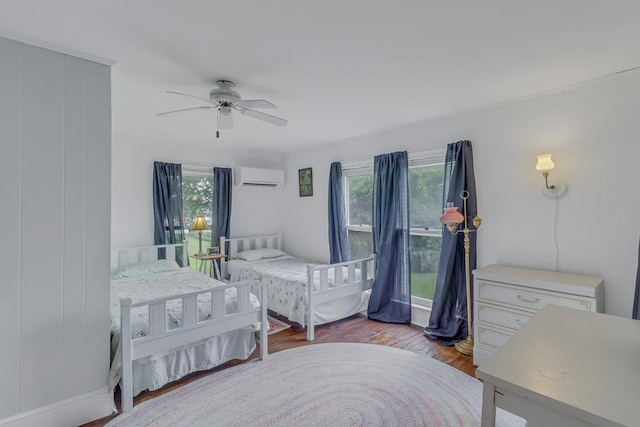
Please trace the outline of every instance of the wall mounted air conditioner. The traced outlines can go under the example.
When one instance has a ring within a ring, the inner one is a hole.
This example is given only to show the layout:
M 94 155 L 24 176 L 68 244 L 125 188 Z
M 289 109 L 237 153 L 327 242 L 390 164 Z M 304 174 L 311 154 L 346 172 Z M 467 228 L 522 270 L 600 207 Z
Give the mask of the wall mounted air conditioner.
M 284 182 L 284 171 L 280 170 L 263 169 L 247 167 L 237 167 L 235 170 L 235 184 L 245 186 L 261 186 L 274 187 L 282 185 Z

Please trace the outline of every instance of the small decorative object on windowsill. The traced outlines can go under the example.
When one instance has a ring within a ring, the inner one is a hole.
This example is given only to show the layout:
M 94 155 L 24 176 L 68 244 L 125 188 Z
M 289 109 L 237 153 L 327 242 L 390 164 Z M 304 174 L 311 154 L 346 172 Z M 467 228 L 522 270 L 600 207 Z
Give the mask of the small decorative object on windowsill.
M 199 235 L 199 251 L 196 255 L 200 256 L 206 254 L 202 250 L 202 232 L 209 229 L 204 216 L 196 216 L 193 222 L 192 226 L 190 230 L 193 231 L 197 231 Z
M 472 304 L 471 296 L 470 255 L 470 242 L 469 233 L 477 231 L 481 224 L 481 220 L 477 215 L 472 219 L 473 229 L 469 229 L 467 221 L 467 199 L 470 197 L 468 191 L 464 190 L 460 195 L 463 201 L 463 214 L 459 213 L 457 207 L 453 206 L 453 202 L 447 202 L 447 206 L 440 220 L 454 236 L 459 233 L 464 233 L 465 270 L 466 290 L 467 322 L 467 330 L 468 328 L 467 338 L 454 344 L 454 348 L 463 355 L 473 355 L 472 316 L 471 304 Z M 464 227 L 460 229 L 458 225 L 464 222 Z

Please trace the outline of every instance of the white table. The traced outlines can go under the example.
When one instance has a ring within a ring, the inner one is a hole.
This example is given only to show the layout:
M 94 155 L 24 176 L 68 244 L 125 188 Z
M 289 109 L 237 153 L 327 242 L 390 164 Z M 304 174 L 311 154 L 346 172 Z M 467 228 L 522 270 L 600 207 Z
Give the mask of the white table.
M 553 426 L 571 427 L 576 426 L 640 426 L 640 321 L 552 305 L 547 305 L 477 369 L 476 376 L 484 381 L 483 392 L 482 427 L 494 426 L 496 406 L 527 419 L 528 427 Z

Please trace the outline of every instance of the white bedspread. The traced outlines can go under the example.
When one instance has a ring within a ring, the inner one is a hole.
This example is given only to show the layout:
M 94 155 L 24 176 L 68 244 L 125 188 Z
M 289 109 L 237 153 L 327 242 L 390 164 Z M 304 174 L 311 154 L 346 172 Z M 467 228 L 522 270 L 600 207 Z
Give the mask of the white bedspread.
M 196 343 L 134 361 L 134 396 L 145 389 L 154 390 L 191 372 L 208 369 L 232 359 L 246 359 L 255 349 L 255 332 L 261 328 L 259 323 L 249 328 L 231 332 Z M 111 281 L 111 339 L 112 361 L 110 376 L 111 390 L 118 383 L 121 374 L 120 341 L 120 298 L 130 297 L 134 303 L 167 296 L 209 289 L 218 284 L 224 284 L 189 267 L 181 269 L 150 274 L 144 277 L 125 278 Z M 140 337 L 148 334 L 148 321 L 146 307 L 132 308 L 132 337 Z M 181 299 L 167 302 L 168 324 L 169 329 L 182 325 L 182 306 Z M 205 320 L 211 317 L 210 294 L 198 295 L 198 320 Z M 225 291 L 226 313 L 238 312 L 237 294 L 233 288 Z M 252 307 L 259 307 L 259 302 L 255 295 L 251 293 L 250 298 Z
M 263 259 L 259 261 L 245 262 L 230 279 L 234 282 L 248 280 L 259 280 L 267 283 L 267 304 L 270 309 L 305 327 L 306 290 L 307 272 L 306 266 L 309 261 L 289 256 L 283 256 L 277 258 Z M 319 304 L 314 307 L 314 320 L 317 325 L 341 319 L 366 309 L 368 303 L 369 293 L 365 292 L 360 294 L 323 304 Z M 329 287 L 333 282 L 333 270 L 329 270 Z M 347 269 L 343 268 L 343 279 L 346 283 L 348 276 Z M 315 289 L 318 289 L 318 276 L 314 282 Z

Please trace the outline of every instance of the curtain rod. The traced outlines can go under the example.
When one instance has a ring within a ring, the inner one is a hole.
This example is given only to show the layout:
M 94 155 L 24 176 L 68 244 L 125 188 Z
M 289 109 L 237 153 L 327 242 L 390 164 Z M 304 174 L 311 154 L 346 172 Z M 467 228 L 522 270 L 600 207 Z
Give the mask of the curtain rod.
M 227 167 L 231 168 L 233 166 L 221 164 L 207 164 L 187 163 L 182 163 L 182 166 L 186 168 L 197 168 L 202 169 L 207 168 L 212 169 L 215 167 Z
M 181 164 L 182 168 L 190 169 L 205 170 L 212 171 L 214 167 L 219 167 L 232 168 L 232 165 L 218 164 L 209 164 L 187 163 L 183 163 L 175 160 L 169 161 L 157 160 L 157 161 L 169 163 L 176 163 Z

